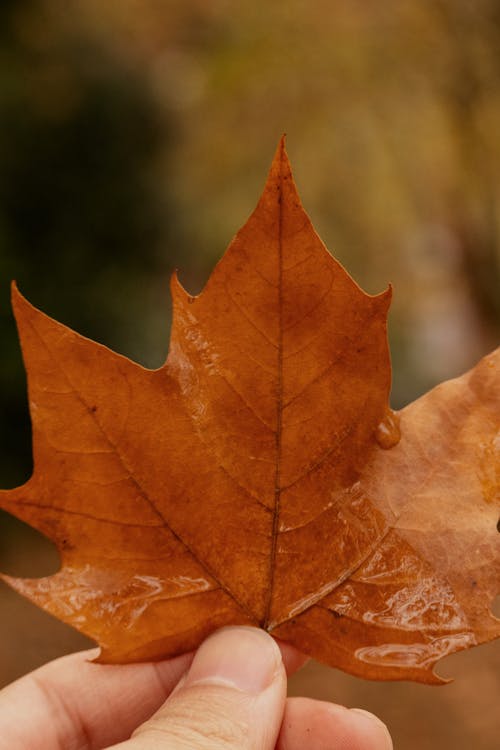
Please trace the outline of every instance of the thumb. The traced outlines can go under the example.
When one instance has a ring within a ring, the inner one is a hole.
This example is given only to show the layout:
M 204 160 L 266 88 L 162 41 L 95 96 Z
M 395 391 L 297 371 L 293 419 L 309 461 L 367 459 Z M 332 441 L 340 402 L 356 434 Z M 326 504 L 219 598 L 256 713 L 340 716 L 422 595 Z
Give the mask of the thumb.
M 274 640 L 262 630 L 249 627 L 221 629 L 208 638 L 198 650 L 187 674 L 157 713 L 135 732 L 131 740 L 116 747 L 122 750 L 260 750 L 274 750 L 283 716 L 286 697 L 286 676 L 279 648 Z

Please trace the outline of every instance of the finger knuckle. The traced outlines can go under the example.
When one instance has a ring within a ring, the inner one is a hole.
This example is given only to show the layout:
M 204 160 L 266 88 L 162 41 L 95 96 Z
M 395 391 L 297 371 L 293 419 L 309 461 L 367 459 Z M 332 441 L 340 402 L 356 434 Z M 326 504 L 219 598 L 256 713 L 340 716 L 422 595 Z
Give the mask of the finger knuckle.
M 249 724 L 235 706 L 228 706 L 227 697 L 212 693 L 208 696 L 200 692 L 194 700 L 191 695 L 188 701 L 180 698 L 171 702 L 166 713 L 160 712 L 142 727 L 139 731 L 163 735 L 164 739 L 168 738 L 172 746 L 181 750 L 185 748 L 205 750 L 230 750 L 249 747 Z

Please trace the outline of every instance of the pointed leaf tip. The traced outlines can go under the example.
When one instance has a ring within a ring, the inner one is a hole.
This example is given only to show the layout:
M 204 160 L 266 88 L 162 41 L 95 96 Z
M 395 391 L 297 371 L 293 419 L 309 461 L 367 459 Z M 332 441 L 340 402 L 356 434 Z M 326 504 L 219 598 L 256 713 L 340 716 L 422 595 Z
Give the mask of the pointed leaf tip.
M 286 148 L 286 134 L 283 134 L 280 139 L 274 154 L 268 179 L 268 183 L 272 179 L 281 179 L 286 175 L 291 175 L 292 171 L 290 162 Z
M 192 295 L 186 290 L 179 277 L 178 269 L 175 269 L 171 275 L 170 280 L 170 290 L 173 302 L 175 306 L 176 300 L 182 299 L 183 301 L 187 301 L 192 302 L 196 297 L 196 295 Z
M 22 296 L 17 285 L 17 281 L 12 279 L 10 287 L 11 295 L 11 299 L 12 305 L 16 299 L 21 296 Z
M 19 312 L 23 307 L 31 307 L 31 305 L 28 301 L 20 291 L 15 280 L 11 281 L 11 304 L 14 315 L 16 319 Z

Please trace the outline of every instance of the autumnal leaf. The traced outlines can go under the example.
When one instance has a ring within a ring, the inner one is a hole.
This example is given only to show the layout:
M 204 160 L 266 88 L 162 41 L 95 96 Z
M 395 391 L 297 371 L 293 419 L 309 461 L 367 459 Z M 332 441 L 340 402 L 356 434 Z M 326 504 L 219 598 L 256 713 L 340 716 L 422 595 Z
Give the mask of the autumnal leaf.
M 14 287 L 13 300 L 27 370 L 34 445 L 34 475 L 22 488 L 0 492 L 0 505 L 56 542 L 63 563 L 58 574 L 40 579 L 3 578 L 11 587 L 100 643 L 102 662 L 122 662 L 164 658 L 194 648 L 213 628 L 233 623 L 258 625 L 325 662 L 362 677 L 440 682 L 432 667 L 442 656 L 500 636 L 500 625 L 490 607 L 500 588 L 499 480 L 500 470 L 500 349 L 484 359 L 467 375 L 443 384 L 395 415 L 388 407 L 391 373 L 385 327 L 391 292 L 367 296 L 323 246 L 301 206 L 282 141 L 256 210 L 235 238 L 199 297 L 188 296 L 174 275 L 172 283 L 174 314 L 169 357 L 161 369 L 150 371 L 68 329 L 32 307 Z

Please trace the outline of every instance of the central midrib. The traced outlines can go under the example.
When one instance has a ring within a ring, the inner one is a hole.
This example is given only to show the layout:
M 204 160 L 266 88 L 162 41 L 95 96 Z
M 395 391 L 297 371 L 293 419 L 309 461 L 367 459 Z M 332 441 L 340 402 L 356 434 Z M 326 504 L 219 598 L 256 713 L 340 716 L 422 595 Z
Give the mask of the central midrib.
M 273 598 L 278 538 L 280 518 L 281 480 L 282 434 L 283 390 L 283 247 L 282 240 L 283 218 L 283 153 L 281 153 L 279 182 L 278 215 L 278 338 L 277 361 L 277 398 L 276 421 L 276 441 L 275 445 L 276 459 L 274 491 L 274 505 L 269 568 L 269 582 L 266 606 L 262 626 L 267 631 L 271 621 L 271 611 Z

